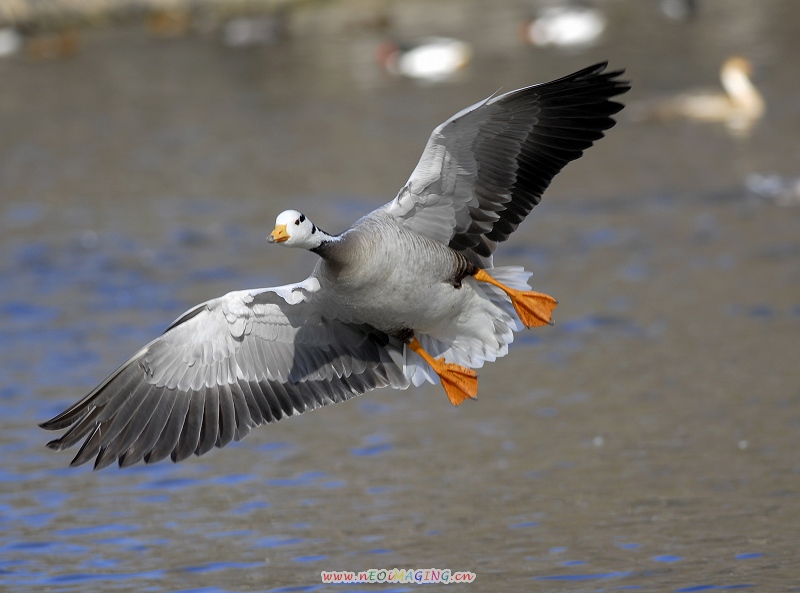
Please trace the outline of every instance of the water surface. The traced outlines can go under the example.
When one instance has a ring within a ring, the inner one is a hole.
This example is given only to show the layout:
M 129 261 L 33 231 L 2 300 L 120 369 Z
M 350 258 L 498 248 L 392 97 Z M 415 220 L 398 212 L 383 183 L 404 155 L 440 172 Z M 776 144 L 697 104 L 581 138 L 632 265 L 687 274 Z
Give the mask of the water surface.
M 800 431 L 800 210 L 753 196 L 744 187 L 748 173 L 799 175 L 800 86 L 794 63 L 800 5 L 787 1 L 707 1 L 691 23 L 669 23 L 650 2 L 606 2 L 610 28 L 599 46 L 579 51 L 541 50 L 520 45 L 513 33 L 527 10 L 516 2 L 442 2 L 402 2 L 389 6 L 398 34 L 451 34 L 475 43 L 475 58 L 462 77 L 450 84 L 422 85 L 385 76 L 372 61 L 381 34 L 364 26 L 361 11 L 340 3 L 295 14 L 289 40 L 238 53 L 200 35 L 159 42 L 126 27 L 87 34 L 81 52 L 69 59 L 39 62 L 20 56 L 0 62 L 0 278 L 1 522 L 0 584 L 7 590 L 94 591 L 412 591 L 415 585 L 322 586 L 319 571 L 433 567 L 477 573 L 474 591 L 795 590 L 800 584 L 797 562 L 800 468 L 797 454 Z M 70 456 L 45 450 L 49 435 L 35 426 L 77 399 L 191 305 L 231 290 L 301 280 L 313 265 L 314 255 L 270 247 L 264 240 L 278 211 L 297 207 L 332 233 L 394 196 L 414 166 L 431 129 L 457 110 L 494 92 L 549 79 L 605 58 L 627 70 L 635 85 L 628 99 L 635 102 L 700 86 L 715 88 L 718 64 L 735 52 L 751 59 L 769 111 L 748 137 L 734 138 L 720 125 L 624 122 L 558 178 L 528 221 L 498 250 L 497 263 L 524 265 L 534 271 L 534 287 L 558 297 L 557 324 L 521 334 L 508 357 L 481 370 L 481 397 L 454 410 L 439 387 L 380 392 L 254 431 L 243 441 L 186 462 L 99 471 L 67 468 Z

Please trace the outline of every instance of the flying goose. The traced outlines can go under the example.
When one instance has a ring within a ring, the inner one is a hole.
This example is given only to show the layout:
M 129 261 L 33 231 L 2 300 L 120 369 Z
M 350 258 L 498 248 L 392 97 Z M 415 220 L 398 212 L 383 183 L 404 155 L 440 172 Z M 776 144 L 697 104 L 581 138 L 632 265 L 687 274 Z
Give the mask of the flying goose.
M 68 429 L 61 437 L 48 443 L 50 449 L 62 450 L 84 441 L 71 465 L 81 465 L 93 457 L 95 470 L 117 461 L 122 468 L 143 460 L 148 464 L 169 457 L 175 462 L 242 438 L 253 428 L 386 386 L 398 389 L 440 381 L 454 406 L 478 394 L 475 369 L 506 354 L 515 330 L 550 323 L 556 299 L 530 290 L 529 273 L 520 267 L 492 267 L 495 245 L 507 239 L 537 203 L 554 176 L 616 123 L 611 117 L 623 107 L 610 99 L 627 91 L 630 86 L 603 62 L 559 79 L 490 97 L 460 112 L 434 130 L 413 173 L 394 200 L 360 219 L 341 235 L 328 234 L 297 210 L 281 212 L 268 242 L 313 251 L 321 257 L 309 278 L 297 284 L 232 292 L 193 307 L 171 324 L 162 335 L 143 347 L 84 398 L 41 426 L 49 430 Z

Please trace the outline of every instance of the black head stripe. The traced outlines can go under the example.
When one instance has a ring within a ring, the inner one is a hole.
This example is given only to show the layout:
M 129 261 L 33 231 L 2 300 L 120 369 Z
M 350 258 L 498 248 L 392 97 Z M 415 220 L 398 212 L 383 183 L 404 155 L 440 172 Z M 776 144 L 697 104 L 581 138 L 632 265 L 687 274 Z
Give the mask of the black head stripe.
M 312 229 L 311 233 L 314 234 L 315 234 L 317 230 L 316 226 L 312 223 Z
M 305 221 L 305 215 L 301 213 L 299 219 L 301 223 Z

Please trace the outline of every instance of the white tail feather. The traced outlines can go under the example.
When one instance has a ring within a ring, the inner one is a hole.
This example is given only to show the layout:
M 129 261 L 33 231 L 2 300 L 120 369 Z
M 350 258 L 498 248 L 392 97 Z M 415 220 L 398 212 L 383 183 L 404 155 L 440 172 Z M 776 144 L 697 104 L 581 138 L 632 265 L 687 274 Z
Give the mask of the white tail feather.
M 501 289 L 487 283 L 469 278 L 465 280 L 475 289 L 475 304 L 465 309 L 456 326 L 454 335 L 434 337 L 426 334 L 420 334 L 416 336 L 425 351 L 435 358 L 443 357 L 446 361 L 474 369 L 481 368 L 486 361 L 490 362 L 507 354 L 509 344 L 514 340 L 513 332 L 522 330 L 523 326 L 516 314 L 510 299 Z M 434 384 L 439 382 L 438 375 L 415 353 L 406 347 L 404 374 L 416 387 L 427 381 Z M 519 290 L 531 290 L 527 281 L 532 274 L 519 266 L 505 266 L 485 270 L 494 278 L 506 286 Z M 458 324 L 470 324 L 474 335 L 474 323 L 479 323 L 483 325 L 484 340 L 458 332 Z

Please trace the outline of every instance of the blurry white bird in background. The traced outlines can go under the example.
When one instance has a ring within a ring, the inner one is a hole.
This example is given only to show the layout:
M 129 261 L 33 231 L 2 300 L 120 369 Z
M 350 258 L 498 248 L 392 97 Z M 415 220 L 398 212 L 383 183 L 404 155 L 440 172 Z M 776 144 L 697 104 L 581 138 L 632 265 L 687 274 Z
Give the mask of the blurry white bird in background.
M 660 12 L 667 18 L 676 22 L 686 22 L 692 19 L 696 15 L 697 9 L 697 0 L 659 0 L 658 5 Z
M 22 43 L 22 37 L 18 31 L 11 27 L 0 28 L 0 57 L 10 56 L 16 53 L 21 49 Z
M 632 119 L 641 121 L 650 120 L 683 118 L 705 122 L 723 123 L 732 134 L 739 135 L 746 135 L 765 112 L 765 101 L 751 80 L 752 67 L 749 61 L 741 57 L 735 56 L 726 60 L 721 69 L 720 78 L 724 92 L 694 91 L 680 94 L 670 98 L 631 105 L 630 114 Z
M 378 59 L 388 72 L 394 75 L 432 82 L 438 82 L 451 79 L 456 73 L 469 63 L 473 53 L 470 45 L 466 42 L 451 38 L 443 37 L 432 37 L 413 44 L 400 43 L 392 41 L 388 41 L 381 44 L 378 49 Z
M 606 27 L 607 21 L 606 17 L 602 11 L 586 4 L 570 4 L 548 7 L 540 11 L 536 18 L 525 21 L 519 29 L 519 35 L 525 43 L 542 47 L 552 46 L 565 47 L 589 47 L 598 41 Z
M 791 178 L 777 174 L 772 174 L 750 173 L 745 179 L 745 186 L 752 193 L 779 206 L 785 207 L 800 206 L 800 177 Z
M 221 40 L 226 47 L 237 48 L 244 48 L 271 45 L 279 42 L 286 37 L 288 32 L 287 12 L 276 11 L 271 14 L 236 17 L 224 23 L 221 28 Z

